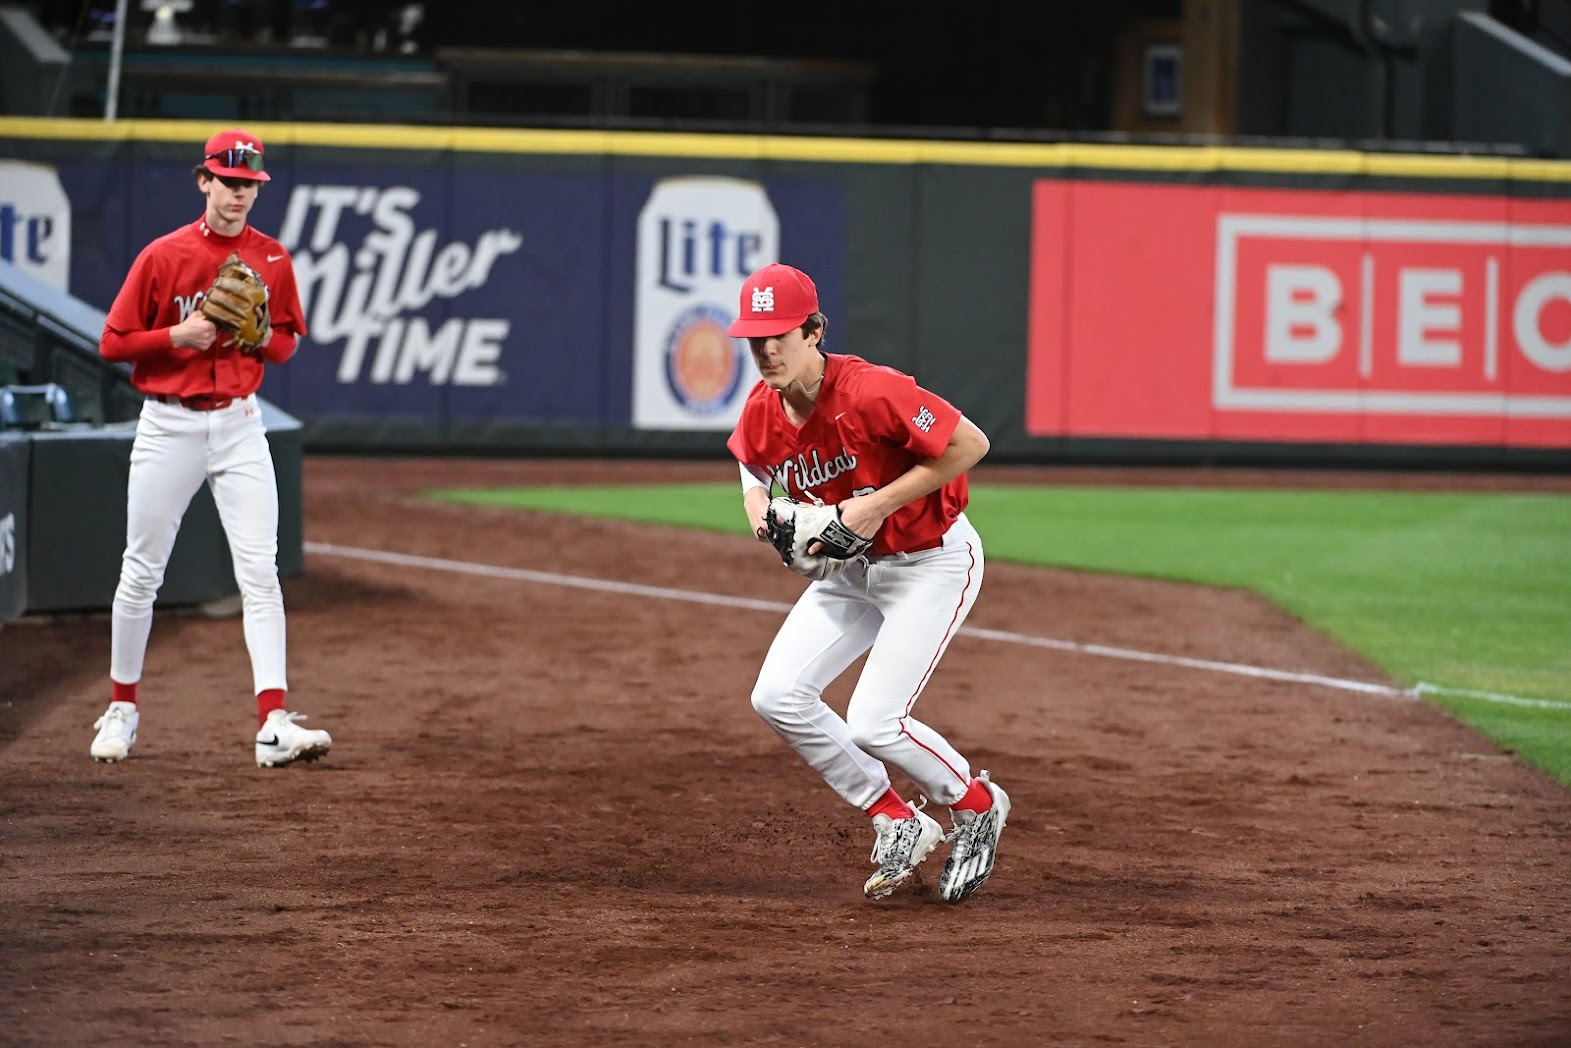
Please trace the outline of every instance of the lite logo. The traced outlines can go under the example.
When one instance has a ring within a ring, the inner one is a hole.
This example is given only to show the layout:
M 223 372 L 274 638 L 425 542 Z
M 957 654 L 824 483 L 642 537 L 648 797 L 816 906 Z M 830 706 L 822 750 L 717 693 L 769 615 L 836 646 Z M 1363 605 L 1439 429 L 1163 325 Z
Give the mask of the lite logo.
M 0 258 L 61 292 L 69 289 L 72 208 L 53 167 L 29 162 L 0 160 Z
M 15 544 L 16 522 L 14 513 L 8 513 L 0 517 L 0 576 L 11 573 L 15 565 Z
M 708 281 L 740 278 L 755 269 L 764 249 L 764 237 L 759 231 L 723 217 L 694 218 L 684 216 L 658 215 L 655 220 L 654 232 L 658 255 L 658 285 L 677 294 L 691 294 Z M 772 294 L 767 309 L 773 310 Z
M 1467 221 L 1222 214 L 1218 220 L 1212 404 L 1219 408 L 1300 412 L 1368 411 L 1414 415 L 1509 415 L 1571 419 L 1571 274 L 1567 265 L 1571 227 Z
M 494 386 L 504 379 L 499 359 L 512 327 L 508 318 L 451 316 L 434 328 L 423 313 L 437 299 L 452 299 L 489 283 L 496 260 L 520 249 L 523 237 L 503 227 L 485 231 L 471 244 L 457 240 L 438 247 L 438 229 L 419 230 L 412 213 L 422 199 L 415 188 L 330 185 L 296 185 L 291 194 L 279 238 L 291 252 L 312 339 L 320 344 L 343 343 L 336 376 L 339 383 L 410 384 L 419 376 L 433 386 Z
M 26 214 L 14 203 L 0 203 L 0 258 L 17 266 L 27 262 L 40 267 L 48 260 L 47 246 L 53 238 L 54 220 L 50 214 Z

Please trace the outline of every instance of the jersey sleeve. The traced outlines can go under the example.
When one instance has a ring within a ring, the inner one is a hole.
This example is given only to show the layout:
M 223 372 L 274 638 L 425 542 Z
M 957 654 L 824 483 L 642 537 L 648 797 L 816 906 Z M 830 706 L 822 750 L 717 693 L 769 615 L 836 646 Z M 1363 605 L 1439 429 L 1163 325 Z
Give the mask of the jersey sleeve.
M 870 370 L 862 378 L 863 387 L 860 403 L 870 433 L 888 443 L 905 448 L 923 459 L 936 459 L 942 455 L 959 423 L 961 412 L 945 399 L 919 386 L 913 377 L 891 369 L 879 367 Z
M 292 333 L 298 339 L 308 334 L 296 276 L 291 258 L 284 265 L 282 276 L 270 290 L 268 303 L 270 320 L 273 326 Z
M 121 334 L 152 330 L 157 316 L 156 308 L 159 282 L 154 252 L 150 246 L 141 251 L 135 259 L 106 316 L 105 330 Z
M 740 463 L 739 468 L 741 486 L 744 494 L 754 488 L 763 489 L 767 494 L 771 487 L 769 475 L 762 468 Z
M 764 451 L 766 436 L 763 430 L 766 424 L 760 411 L 756 387 L 744 403 L 737 422 L 727 441 L 727 448 L 743 467 L 753 467 L 768 472 L 768 465 Z

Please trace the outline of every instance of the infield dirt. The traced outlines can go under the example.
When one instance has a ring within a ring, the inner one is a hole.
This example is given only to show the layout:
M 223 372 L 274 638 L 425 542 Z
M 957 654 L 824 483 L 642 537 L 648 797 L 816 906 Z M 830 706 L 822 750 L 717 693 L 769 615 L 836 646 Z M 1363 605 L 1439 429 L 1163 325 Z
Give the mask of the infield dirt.
M 0 636 L 0 1045 L 668 1046 L 699 1045 L 1566 1046 L 1571 1039 L 1571 793 L 1425 702 L 961 635 L 934 676 L 918 709 L 1012 794 L 1014 809 L 991 883 L 959 907 L 938 901 L 932 860 L 915 892 L 875 904 L 860 896 L 873 835 L 755 716 L 747 698 L 765 647 L 802 582 L 742 532 L 720 535 L 421 501 L 423 489 L 455 485 L 733 479 L 725 464 L 306 458 L 306 573 L 286 580 L 293 707 L 334 734 L 333 752 L 317 765 L 256 769 L 249 672 L 239 620 L 160 613 L 142 686 L 141 736 L 129 762 L 95 765 L 86 750 L 107 697 L 108 619 L 102 615 L 13 623 Z M 970 628 L 1382 683 L 1375 667 L 1250 593 L 1015 566 L 992 561 Z M 982 469 L 974 482 L 1174 482 L 1175 473 Z M 481 574 L 328 554 L 328 545 L 519 570 Z M 1186 475 L 1192 483 L 1345 484 L 1345 477 L 1211 471 Z M 1360 485 L 1453 487 L 1469 478 L 1363 474 Z M 585 588 L 528 572 L 658 588 Z M 1471 478 L 1473 486 L 1532 487 L 1524 478 Z M 849 676 L 828 697 L 843 709 Z

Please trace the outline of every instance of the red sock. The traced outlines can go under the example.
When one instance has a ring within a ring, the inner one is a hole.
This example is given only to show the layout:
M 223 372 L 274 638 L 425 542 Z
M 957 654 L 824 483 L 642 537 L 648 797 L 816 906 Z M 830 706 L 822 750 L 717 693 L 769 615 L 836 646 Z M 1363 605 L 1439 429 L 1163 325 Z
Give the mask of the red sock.
M 128 702 L 133 704 L 137 703 L 137 683 L 124 684 L 111 679 L 112 687 L 112 701 Z
M 966 792 L 960 800 L 951 805 L 951 809 L 963 809 L 972 811 L 980 814 L 990 809 L 993 803 L 993 798 L 981 779 L 973 778 Z
M 866 810 L 869 817 L 882 814 L 896 820 L 911 818 L 914 814 L 911 808 L 891 787 Z
M 282 689 L 268 689 L 261 692 L 257 695 L 258 724 L 259 729 L 264 725 L 268 715 L 271 711 L 284 709 L 286 692 Z

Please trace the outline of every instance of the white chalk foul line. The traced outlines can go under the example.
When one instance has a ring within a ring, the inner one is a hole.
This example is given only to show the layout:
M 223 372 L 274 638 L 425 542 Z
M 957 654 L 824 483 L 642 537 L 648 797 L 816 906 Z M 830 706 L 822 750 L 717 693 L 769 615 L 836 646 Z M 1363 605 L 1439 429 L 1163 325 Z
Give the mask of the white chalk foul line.
M 1080 643 L 963 626 L 962 633 L 979 637 L 1024 645 L 1120 659 L 1186 667 L 1283 682 L 1313 684 L 1344 690 L 1395 698 L 1417 699 L 1416 691 L 1381 684 L 1218 661 L 1161 654 L 1094 644 Z
M 303 544 L 305 552 L 501 579 L 532 582 L 597 591 L 764 611 L 790 611 L 790 604 L 605 580 L 522 569 L 516 569 L 437 558 L 308 541 Z
M 1571 703 L 1461 690 L 1428 684 L 1406 689 L 1375 683 L 1234 663 L 1177 656 L 966 626 L 959 632 L 982 639 L 1109 658 L 1183 667 L 1288 683 L 1307 684 L 1389 698 L 1414 700 L 1426 694 L 1445 694 L 1515 705 L 1571 710 Z M 481 564 L 469 562 L 308 541 L 303 544 L 305 552 L 402 566 L 612 593 L 760 611 L 787 613 L 792 605 L 786 603 Z
M 1452 696 L 1515 706 L 1567 711 L 1571 711 L 1571 702 L 1536 699 L 1485 691 L 1455 688 L 1424 682 L 1420 682 L 1414 689 L 1415 693 L 1421 696 L 1429 695 Z

